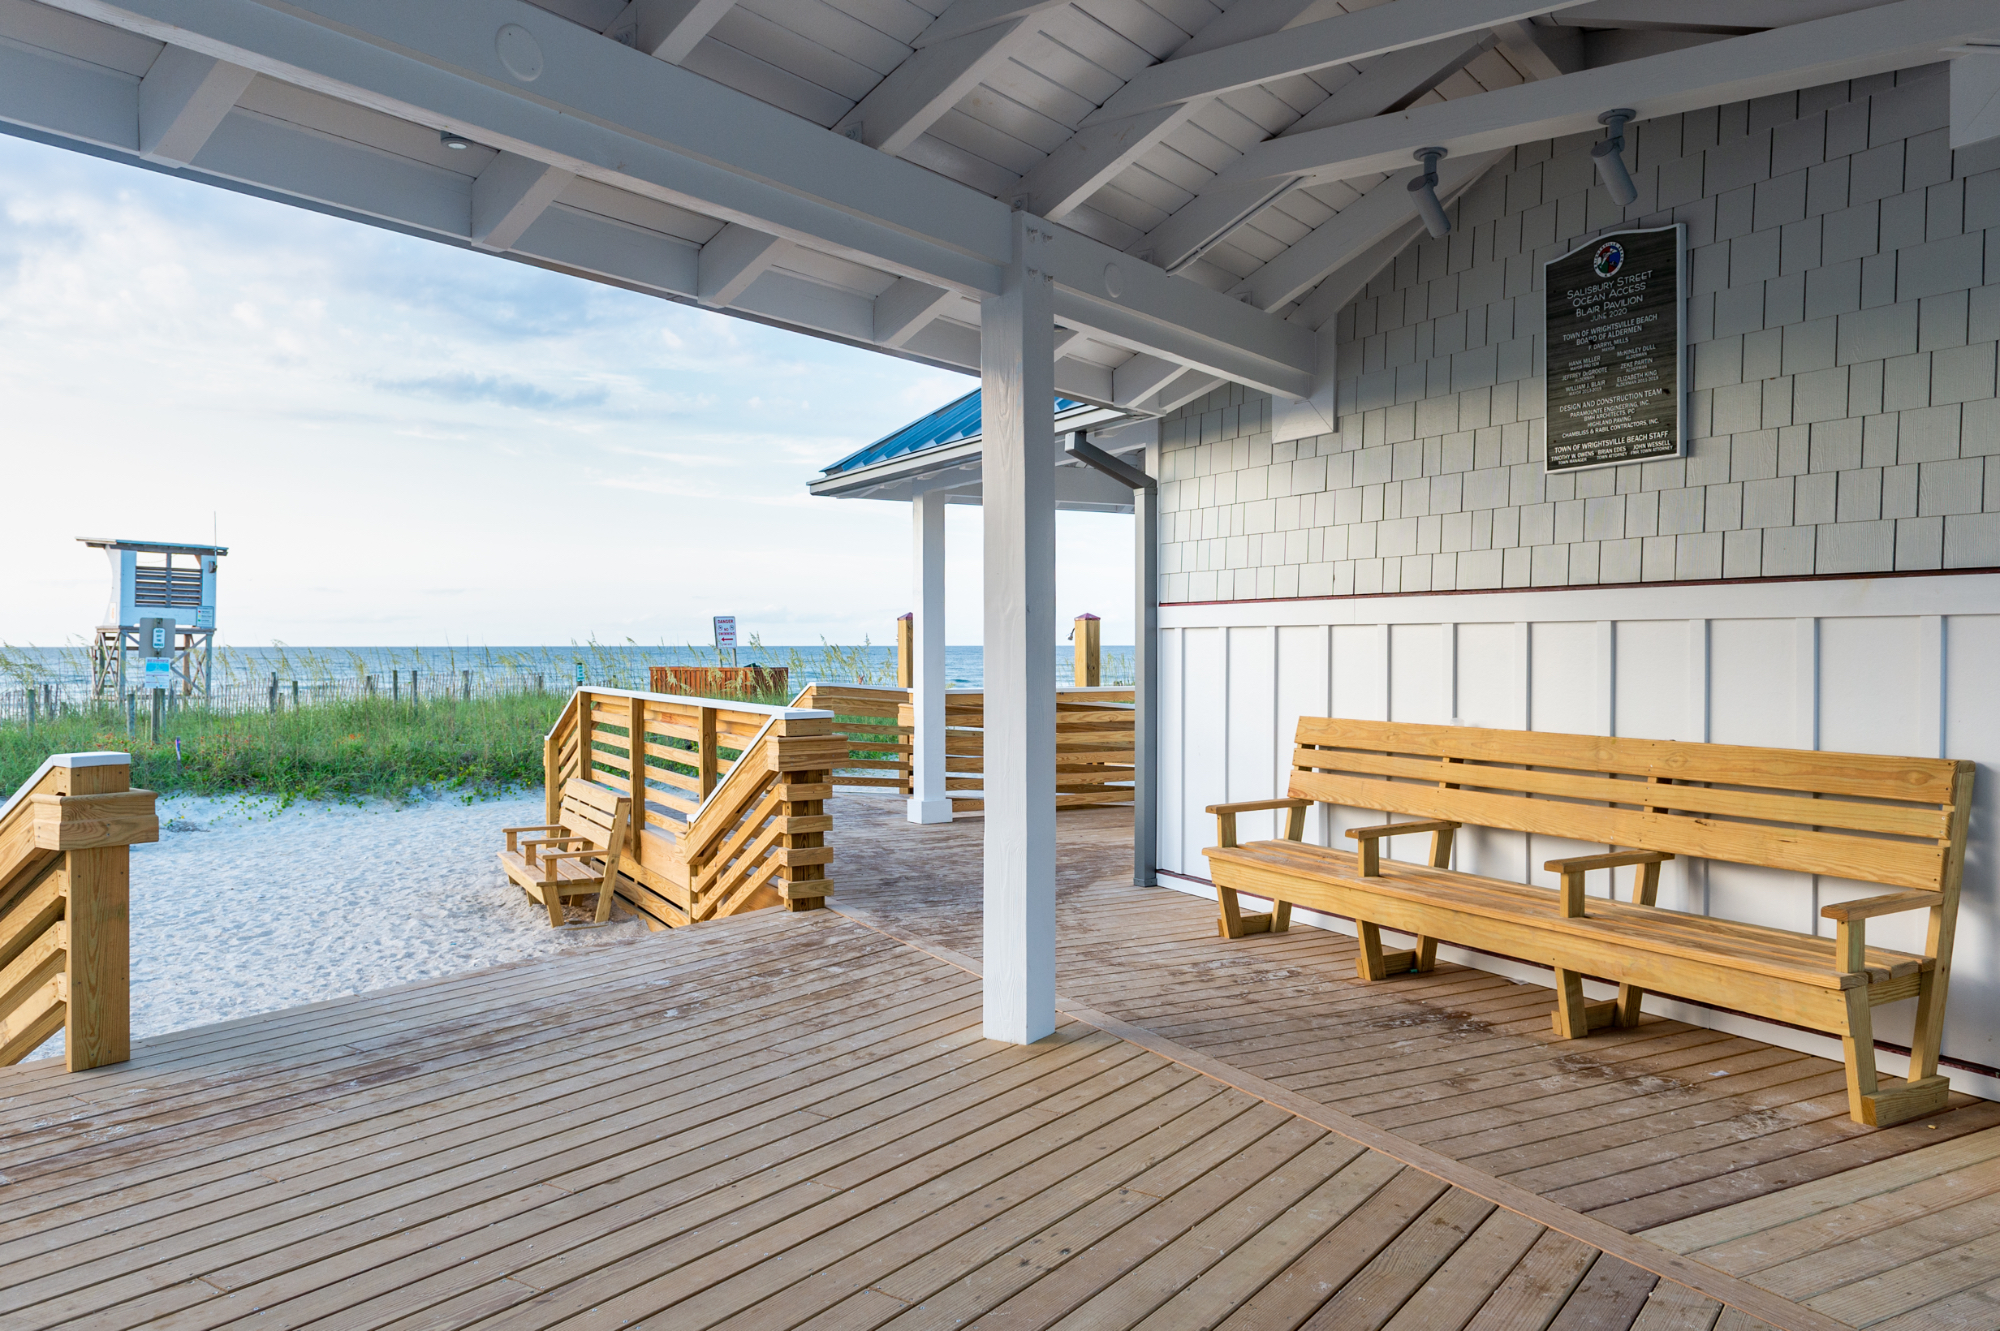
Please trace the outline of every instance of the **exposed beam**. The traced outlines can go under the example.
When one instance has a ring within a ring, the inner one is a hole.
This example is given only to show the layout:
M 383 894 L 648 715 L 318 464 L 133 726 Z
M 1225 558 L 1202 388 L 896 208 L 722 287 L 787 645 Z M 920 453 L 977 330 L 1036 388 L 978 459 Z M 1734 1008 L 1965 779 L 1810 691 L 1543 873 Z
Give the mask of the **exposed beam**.
M 164 48 L 138 86 L 138 155 L 152 161 L 177 165 L 191 163 L 255 77 L 252 71 L 170 44 Z
M 890 155 L 901 155 L 932 125 L 975 88 L 988 72 L 1034 33 L 1026 17 L 1013 20 L 918 49 L 885 77 L 835 126 L 837 131 Z
M 1126 405 L 1136 403 L 1158 392 L 1160 388 L 1186 371 L 1183 365 L 1141 352 L 1112 370 L 1112 396 L 1117 404 Z
M 1053 220 L 1063 220 L 1097 191 L 1202 109 L 1207 98 L 1161 105 L 1124 118 L 1087 123 L 1024 177 L 1018 191 L 1026 196 L 1025 207 Z M 1227 9 L 1200 30 L 1171 57 L 1174 61 L 1192 54 L 1260 37 L 1282 30 L 1317 0 L 1246 0 Z
M 784 242 L 778 237 L 733 222 L 725 227 L 701 247 L 697 294 L 702 304 L 718 308 L 732 304 L 779 258 Z
M 604 32 L 613 39 L 669 63 L 680 64 L 732 6 L 735 0 L 633 0 Z
M 1185 123 L 1198 107 L 1190 103 L 1155 108 L 1124 119 L 1091 125 L 1076 132 L 1024 176 L 1014 193 L 1025 196 L 1026 210 L 1060 222 L 1141 155 Z
M 1553 16 L 1556 24 L 1595 28 L 1670 29 L 1732 33 L 1791 25 L 1856 11 L 1878 4 L 1880 0 L 1670 0 L 1597 0 Z
M 1418 238 L 1422 228 L 1418 219 L 1410 218 L 1368 248 L 1344 260 L 1339 267 L 1328 273 L 1290 316 L 1293 321 L 1316 330 L 1321 329 L 1410 243 Z
M 426 7 L 341 0 L 58 0 L 56 6 L 419 124 L 452 129 L 485 144 L 887 272 L 977 296 L 994 292 L 1011 243 L 1010 208 L 975 189 L 847 140 L 790 114 L 515 0 L 454 0 L 450 23 Z M 1311 334 L 1078 234 L 1056 229 L 1044 265 L 1073 327 L 1269 391 L 1297 393 L 1313 371 Z M 116 75 L 123 116 L 75 106 L 80 90 L 106 81 L 51 56 L 39 63 L 50 87 L 15 88 L 0 77 L 0 116 L 18 98 L 31 104 L 27 117 L 84 126 L 82 137 L 135 151 L 136 81 Z M 491 34 L 510 22 L 527 29 L 544 56 L 538 76 L 526 85 L 501 62 Z M 460 193 L 453 223 L 429 228 L 464 237 L 471 182 L 421 163 L 390 160 L 388 174 L 451 177 Z M 1121 272 L 1119 297 L 1107 291 L 1107 273 Z M 273 189 L 311 194 L 288 184 L 260 181 Z M 381 163 L 385 155 L 355 147 Z
M 1412 215 L 1407 183 L 1418 171 L 1413 167 L 1388 178 L 1248 276 L 1238 289 L 1258 309 L 1274 310 L 1298 298 L 1352 255 L 1405 228 Z M 1479 177 L 1500 155 L 1498 150 L 1466 157 L 1450 157 L 1439 163 L 1439 197 L 1447 202 Z
M 1484 33 L 1471 33 L 1403 49 L 1383 56 L 1281 134 L 1290 134 L 1374 116 L 1404 105 L 1429 89 L 1488 45 L 1489 40 Z M 1180 270 L 1293 187 L 1291 179 L 1263 180 L 1212 186 L 1175 212 L 1146 237 L 1155 262 L 1171 272 Z
M 1398 0 L 1394 3 L 1338 16 L 1152 66 L 1141 71 L 1084 123 L 1121 118 L 1158 106 L 1218 95 L 1337 65 L 1368 59 L 1454 35 L 1488 29 L 1496 24 L 1564 8 L 1583 0 L 1431 0 Z
M 901 278 L 874 299 L 873 335 L 875 342 L 900 349 L 945 307 L 958 299 L 956 292 L 909 278 Z
M 1961 56 L 1951 62 L 1949 74 L 1950 147 L 1959 149 L 2000 136 L 2000 46 L 1979 53 Z
M 1483 32 L 1469 32 L 1385 54 L 1279 134 L 1281 138 L 1337 124 L 1347 123 L 1404 108 L 1494 44 L 1494 38 Z
M 1167 383 L 1155 394 L 1138 405 L 1139 409 L 1155 415 L 1167 414 L 1210 392 L 1228 381 L 1196 370 L 1186 370 Z
M 1210 50 L 1233 45 L 1288 28 L 1317 4 L 1320 0 L 1237 0 L 1170 54 L 1169 60 L 1178 60 Z
M 1067 6 L 1072 0 L 955 0 L 914 40 L 913 45 L 919 49 L 987 28 L 1038 15 Z
M 1585 68 L 1582 33 L 1574 27 L 1540 26 L 1522 21 L 1496 27 L 1495 32 L 1506 55 L 1530 77 L 1538 80 L 1555 78 Z
M 472 191 L 470 237 L 475 248 L 504 252 L 512 246 L 575 177 L 568 171 L 510 153 L 498 153 L 475 180 Z
M 1995 25 L 1992 0 L 1901 0 L 1881 7 L 1580 72 L 1260 144 L 1220 174 L 1218 181 L 1246 181 L 1297 176 L 1321 182 L 1398 170 L 1408 163 L 1411 144 L 1438 144 L 1461 156 L 1596 129 L 1598 114 L 1609 106 L 1633 106 L 1641 120 L 1909 67 L 1936 60 L 1940 47 L 1976 36 Z

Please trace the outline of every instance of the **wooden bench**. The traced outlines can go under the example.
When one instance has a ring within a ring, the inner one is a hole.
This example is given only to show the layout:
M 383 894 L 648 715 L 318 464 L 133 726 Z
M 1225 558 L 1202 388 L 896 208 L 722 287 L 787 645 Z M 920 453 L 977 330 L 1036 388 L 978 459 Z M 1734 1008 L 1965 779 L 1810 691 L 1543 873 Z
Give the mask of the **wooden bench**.
M 1226 938 L 1286 929 L 1293 904 L 1353 919 L 1359 936 L 1358 972 L 1368 982 L 1431 968 L 1439 939 L 1555 969 L 1557 1035 L 1573 1039 L 1605 1025 L 1634 1025 L 1648 990 L 1835 1034 L 1843 1041 L 1851 1114 L 1858 1123 L 1887 1125 L 1935 1112 L 1946 1104 L 1948 1081 L 1936 1071 L 1975 767 L 1968 762 L 1381 722 L 1300 718 L 1287 799 L 1215 805 L 1221 845 L 1207 850 Z M 1821 908 L 1837 929 L 1833 938 L 1656 907 L 1661 862 L 1677 855 L 1819 876 L 1822 889 L 1851 885 L 1857 898 L 1871 885 L 1895 890 Z M 1562 886 L 1553 889 L 1452 869 L 1455 835 L 1461 827 L 1489 828 L 1609 846 L 1613 853 L 1548 860 Z M 1882 1089 L 1875 1071 L 1872 1008 L 1908 998 L 1917 999 L 1911 1068 L 1904 1086 Z M 1316 802 L 1417 820 L 1348 830 L 1352 852 L 1304 843 L 1305 810 Z M 1928 911 L 1928 937 L 1920 953 L 1868 946 L 1868 918 L 1914 910 Z M 1269 808 L 1288 811 L 1285 838 L 1237 844 L 1236 817 Z M 1626 866 L 1634 872 L 1626 901 L 1585 894 L 1586 874 Z M 1382 858 L 1382 841 L 1421 832 L 1430 838 L 1425 865 Z M 1581 982 L 1586 975 L 1619 984 L 1617 1001 L 1586 1003 Z M 1416 936 L 1412 949 L 1384 951 L 1379 936 L 1384 926 Z M 1239 891 L 1272 900 L 1269 914 L 1243 914 Z
M 631 815 L 631 800 L 586 780 L 570 779 L 563 787 L 560 823 L 503 828 L 507 846 L 498 856 L 505 873 L 546 909 L 552 926 L 562 927 L 566 922 L 564 899 L 594 899 L 588 922 L 603 924 L 610 919 L 621 851 L 626 847 Z M 522 833 L 553 833 L 518 841 Z

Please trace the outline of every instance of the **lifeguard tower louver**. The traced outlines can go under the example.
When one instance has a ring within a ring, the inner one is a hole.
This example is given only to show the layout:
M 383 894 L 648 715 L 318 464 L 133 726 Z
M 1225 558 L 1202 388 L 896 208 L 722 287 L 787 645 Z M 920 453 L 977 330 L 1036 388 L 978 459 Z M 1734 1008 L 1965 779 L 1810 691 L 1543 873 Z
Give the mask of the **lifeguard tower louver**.
M 167 620 L 166 644 L 171 653 L 173 691 L 184 697 L 207 697 L 211 687 L 218 559 L 228 553 L 227 547 L 107 538 L 77 538 L 89 547 L 105 550 L 111 566 L 113 583 L 109 602 L 95 632 L 91 653 L 93 699 L 122 698 L 127 691 L 126 659 L 128 652 L 147 655 L 141 620 Z

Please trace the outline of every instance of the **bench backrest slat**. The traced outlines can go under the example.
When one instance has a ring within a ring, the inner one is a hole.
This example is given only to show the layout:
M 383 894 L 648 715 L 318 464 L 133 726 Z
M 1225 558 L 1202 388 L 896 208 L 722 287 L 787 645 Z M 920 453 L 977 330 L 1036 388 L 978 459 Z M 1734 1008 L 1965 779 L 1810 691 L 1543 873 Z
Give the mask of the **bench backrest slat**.
M 589 837 L 597 848 L 611 844 L 617 807 L 624 797 L 586 781 L 572 779 L 565 783 L 562 802 L 562 823 L 573 834 Z
M 1544 833 L 1590 843 L 1642 848 L 1923 890 L 1951 891 L 1954 786 L 1962 764 L 1951 761 L 1475 728 L 1301 717 L 1290 793 L 1294 796 L 1413 817 L 1451 819 L 1475 826 Z

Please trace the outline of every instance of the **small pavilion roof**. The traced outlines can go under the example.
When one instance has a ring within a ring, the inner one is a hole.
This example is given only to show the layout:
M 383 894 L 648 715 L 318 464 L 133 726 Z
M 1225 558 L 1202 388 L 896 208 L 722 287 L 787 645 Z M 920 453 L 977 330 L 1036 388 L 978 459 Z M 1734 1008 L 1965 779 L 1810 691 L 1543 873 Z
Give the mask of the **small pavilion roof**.
M 809 487 L 815 496 L 907 501 L 920 491 L 942 489 L 951 503 L 978 504 L 981 499 L 983 428 L 980 389 L 975 389 L 829 465 Z M 1134 423 L 1130 413 L 1057 396 L 1051 445 L 1060 454 L 1062 436 L 1073 430 L 1085 430 L 1115 452 L 1140 448 L 1155 438 L 1158 426 L 1150 420 Z M 1058 458 L 1057 508 L 1084 511 L 1131 512 L 1130 491 L 1098 473 Z

